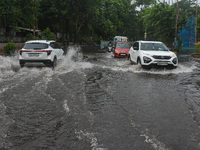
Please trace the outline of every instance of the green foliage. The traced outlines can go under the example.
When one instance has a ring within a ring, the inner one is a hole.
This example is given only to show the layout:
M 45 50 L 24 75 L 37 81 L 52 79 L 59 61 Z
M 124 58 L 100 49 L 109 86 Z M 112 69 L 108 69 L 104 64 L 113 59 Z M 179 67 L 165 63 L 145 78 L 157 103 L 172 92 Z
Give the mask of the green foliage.
M 43 32 L 42 30 L 42 35 L 41 33 L 42 39 L 51 40 L 55 40 L 56 36 L 56 35 L 52 33 L 50 29 L 47 27 Z
M 32 28 L 33 19 L 33 15 L 32 6 L 33 0 L 1 0 L 0 3 L 0 28 L 4 28 L 7 36 L 10 36 L 11 31 L 15 31 L 13 32 L 19 31 L 19 28 L 17 27 L 21 27 Z M 37 1 L 39 0 L 35 0 L 35 4 Z
M 67 39 L 66 38 L 62 38 L 62 42 L 63 46 L 66 46 L 67 44 Z
M 134 3 L 135 1 L 135 5 L 140 6 L 146 8 L 151 5 L 154 4 L 156 4 L 157 1 L 155 0 L 135 0 Z
M 145 30 L 146 29 L 148 33 L 148 37 L 154 39 L 162 41 L 168 45 L 168 46 L 172 46 L 172 45 L 174 41 L 176 24 L 176 4 L 170 5 L 166 3 L 161 3 L 161 2 L 156 4 L 151 7 L 146 8 L 141 11 L 141 21 L 143 21 L 144 29 Z M 185 7 L 191 8 L 191 2 L 190 4 L 188 0 L 181 0 L 183 1 L 179 2 L 179 17 L 178 24 L 177 28 L 180 29 L 185 26 L 185 25 L 187 21 L 189 13 L 190 15 L 193 12 Z M 188 4 L 187 5 L 187 6 L 184 5 Z
M 4 52 L 7 54 L 13 54 L 15 52 L 16 48 L 16 44 L 11 40 L 12 41 L 8 42 L 4 48 Z
M 34 36 L 33 35 L 32 33 L 28 33 L 24 39 L 25 41 L 32 40 L 37 40 L 39 38 Z
M 4 29 L 5 33 L 0 34 L 10 36 L 11 31 L 19 31 L 19 27 L 32 29 L 34 25 L 35 27 L 45 31 L 42 32 L 42 38 L 55 40 L 55 35 L 51 31 L 55 33 L 59 31 L 62 35 L 62 38 L 76 43 L 101 39 L 106 40 L 118 35 L 125 35 L 129 37 L 129 39 L 135 40 L 142 39 L 145 29 L 148 33 L 148 38 L 161 40 L 168 45 L 172 44 L 175 34 L 176 4 L 170 5 L 160 0 L 87 0 L 0 0 L 0 28 Z M 181 29 L 185 24 L 188 18 L 195 15 L 195 10 L 192 4 L 193 4 L 194 0 L 179 0 L 179 12 L 178 29 Z M 36 39 L 30 34 L 25 37 L 25 40 Z M 136 10 L 139 6 L 142 10 Z
M 177 51 L 180 51 L 182 49 L 183 39 L 182 40 L 179 36 L 177 39 L 178 40 L 178 44 Z

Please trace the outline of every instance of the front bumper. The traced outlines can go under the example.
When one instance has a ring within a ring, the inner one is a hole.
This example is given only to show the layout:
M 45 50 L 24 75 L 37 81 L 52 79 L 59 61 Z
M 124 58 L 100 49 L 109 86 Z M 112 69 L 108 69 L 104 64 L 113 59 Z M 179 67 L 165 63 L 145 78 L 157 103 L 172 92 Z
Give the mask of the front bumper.
M 118 53 L 114 52 L 114 57 L 128 57 L 128 53 Z
M 172 66 L 176 67 L 178 64 L 178 59 L 179 58 L 175 57 L 160 59 L 156 59 L 152 57 L 143 56 L 142 63 L 142 65 L 146 66 L 150 66 L 154 65 L 155 67 L 155 65 L 160 66 Z

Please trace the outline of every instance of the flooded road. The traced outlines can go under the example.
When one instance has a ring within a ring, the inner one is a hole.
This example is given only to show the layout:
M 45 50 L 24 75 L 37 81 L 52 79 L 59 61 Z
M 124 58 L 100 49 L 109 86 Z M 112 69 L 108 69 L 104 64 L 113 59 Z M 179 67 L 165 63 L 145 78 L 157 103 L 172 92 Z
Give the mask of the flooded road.
M 179 56 L 179 65 L 175 70 L 161 69 L 144 70 L 136 65 L 131 65 L 127 59 L 121 58 L 113 58 L 112 54 L 105 51 L 88 52 L 84 51 L 77 47 L 70 47 L 66 56 L 60 61 L 55 69 L 38 67 L 28 67 L 20 68 L 17 57 L 0 57 L 0 150 L 200 150 L 200 59 L 196 59 L 185 56 Z

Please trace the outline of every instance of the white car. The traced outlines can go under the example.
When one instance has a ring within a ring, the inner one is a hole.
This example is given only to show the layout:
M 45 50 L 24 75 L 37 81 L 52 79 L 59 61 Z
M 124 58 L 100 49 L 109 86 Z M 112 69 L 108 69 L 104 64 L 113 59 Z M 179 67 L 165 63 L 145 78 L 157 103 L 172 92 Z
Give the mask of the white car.
M 154 65 L 159 66 L 171 66 L 172 68 L 176 68 L 178 64 L 178 59 L 175 53 L 170 51 L 166 46 L 164 43 L 156 41 L 136 41 L 130 49 L 129 53 L 128 58 L 131 62 L 131 63 L 142 64 L 140 65 L 144 68 L 148 68 L 154 66 Z
M 19 52 L 19 62 L 21 67 L 23 67 L 26 63 L 30 64 L 31 63 L 41 63 L 46 66 L 55 67 L 57 63 L 57 60 L 61 58 L 64 52 L 58 45 L 55 41 L 51 40 L 34 40 L 30 41 L 27 41 L 24 46 Z

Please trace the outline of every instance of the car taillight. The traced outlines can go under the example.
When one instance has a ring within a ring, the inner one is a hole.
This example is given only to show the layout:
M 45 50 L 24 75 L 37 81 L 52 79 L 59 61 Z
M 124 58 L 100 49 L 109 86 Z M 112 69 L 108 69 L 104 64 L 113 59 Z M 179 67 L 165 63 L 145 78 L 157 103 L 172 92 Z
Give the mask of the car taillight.
M 53 50 L 37 50 L 34 52 L 46 52 L 48 56 L 49 55 L 50 55 L 52 51 Z
M 21 56 L 23 52 L 31 52 L 31 50 L 20 50 L 20 54 Z
M 50 55 L 52 51 L 50 50 L 46 50 L 48 56 L 49 55 Z

